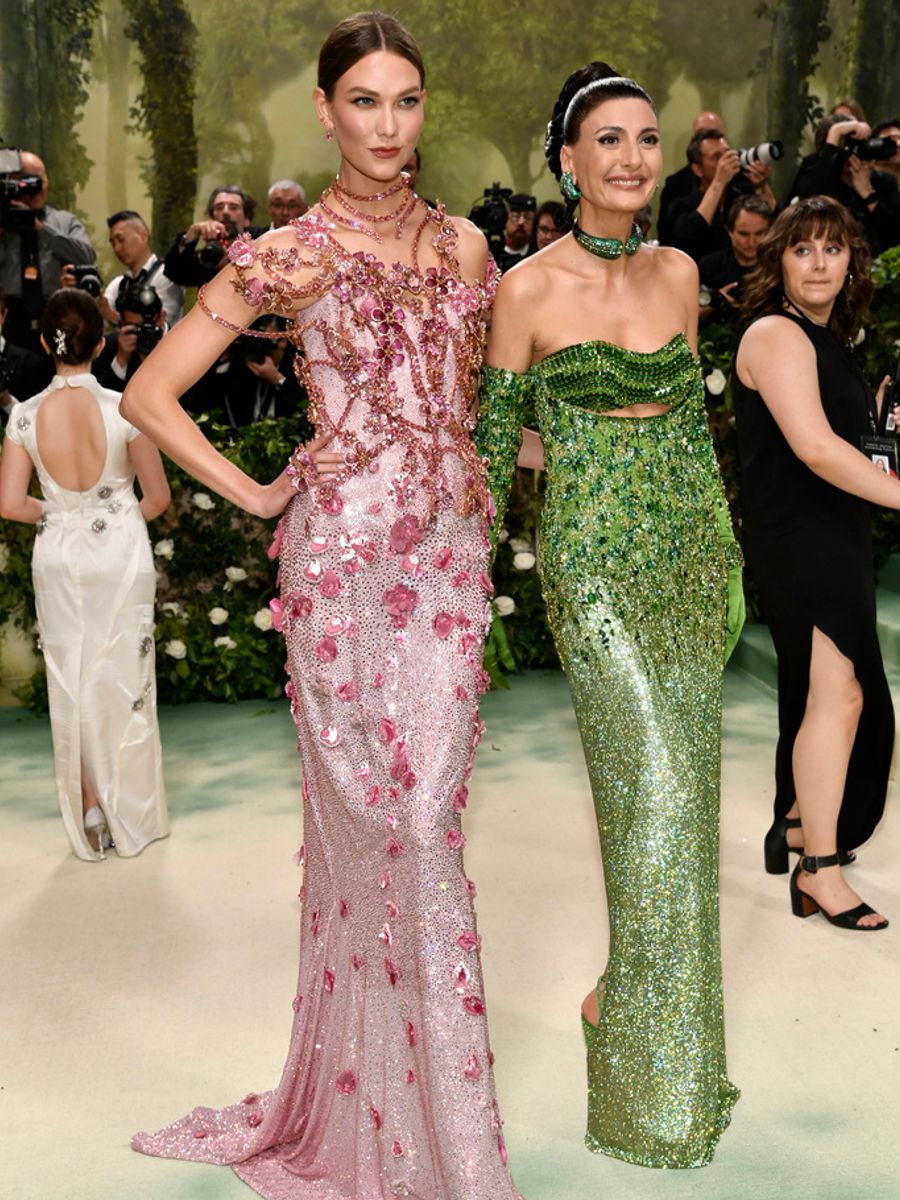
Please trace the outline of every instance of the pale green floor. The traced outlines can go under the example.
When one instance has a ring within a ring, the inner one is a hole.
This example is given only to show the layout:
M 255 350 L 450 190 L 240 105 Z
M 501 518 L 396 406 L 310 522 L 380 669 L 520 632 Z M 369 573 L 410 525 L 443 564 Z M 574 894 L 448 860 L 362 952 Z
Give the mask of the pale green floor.
M 527 1200 L 768 1200 L 812 1196 L 819 1200 L 900 1200 L 900 886 L 900 822 L 890 814 L 853 873 L 866 898 L 896 919 L 884 935 L 856 935 L 789 915 L 786 880 L 762 874 L 760 842 L 768 817 L 774 714 L 771 694 L 733 673 L 728 677 L 724 751 L 722 887 L 724 959 L 730 1073 L 744 1093 L 712 1166 L 698 1172 L 654 1172 L 589 1154 L 582 1146 L 585 1078 L 577 1006 L 604 961 L 606 934 L 598 850 L 584 768 L 565 683 L 559 675 L 514 678 L 512 690 L 484 698 L 488 732 L 480 750 L 466 823 L 468 873 L 479 883 L 478 909 L 499 1090 L 514 1176 Z M 287 1042 L 296 969 L 298 871 L 291 859 L 299 841 L 297 758 L 287 709 L 250 704 L 169 709 L 161 713 L 173 835 L 135 860 L 89 865 L 71 858 L 56 810 L 47 723 L 0 711 L 0 1040 L 0 1197 L 12 1200 L 234 1200 L 252 1195 L 227 1169 L 144 1159 L 127 1148 L 133 1130 L 157 1128 L 198 1103 L 223 1104 L 277 1082 Z

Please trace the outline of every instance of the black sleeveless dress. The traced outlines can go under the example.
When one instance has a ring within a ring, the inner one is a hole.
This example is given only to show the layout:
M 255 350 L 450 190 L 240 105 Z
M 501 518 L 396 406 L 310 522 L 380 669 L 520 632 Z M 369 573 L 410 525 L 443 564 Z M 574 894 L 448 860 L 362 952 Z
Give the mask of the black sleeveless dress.
M 733 395 L 742 478 L 743 550 L 757 587 L 777 652 L 779 737 L 776 755 L 775 817 L 784 816 L 795 802 L 792 756 L 794 741 L 804 715 L 808 691 L 812 630 L 817 626 L 852 663 L 865 700 L 851 757 L 838 826 L 838 846 L 850 850 L 870 837 L 883 813 L 894 739 L 894 714 L 877 635 L 869 504 L 819 478 L 794 454 L 758 392 L 743 384 L 734 370 Z M 821 403 L 833 432 L 858 449 L 861 436 L 870 432 L 871 391 L 860 369 L 829 329 L 786 312 L 781 315 L 799 325 L 815 347 Z

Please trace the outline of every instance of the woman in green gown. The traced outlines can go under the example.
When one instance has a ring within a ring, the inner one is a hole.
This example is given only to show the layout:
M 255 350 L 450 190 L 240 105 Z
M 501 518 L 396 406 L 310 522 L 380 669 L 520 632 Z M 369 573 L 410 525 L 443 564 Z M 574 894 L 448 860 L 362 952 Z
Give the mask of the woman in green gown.
M 548 129 L 545 152 L 572 210 L 580 202 L 573 232 L 513 269 L 502 281 L 494 307 L 476 438 L 488 467 L 499 529 L 515 465 L 547 469 L 547 486 L 540 541 L 542 585 L 551 627 L 569 682 L 588 766 L 602 848 L 610 927 L 608 967 L 582 1007 L 588 1054 L 588 1148 L 654 1167 L 699 1167 L 709 1162 L 739 1093 L 726 1078 L 717 887 L 722 669 L 729 637 L 729 580 L 739 580 L 740 565 L 706 420 L 703 385 L 696 357 L 698 274 L 693 262 L 675 249 L 643 246 L 633 218 L 653 195 L 662 166 L 656 112 L 644 89 L 597 62 L 574 73 L 564 86 Z M 523 412 L 533 404 L 539 433 L 521 429 Z

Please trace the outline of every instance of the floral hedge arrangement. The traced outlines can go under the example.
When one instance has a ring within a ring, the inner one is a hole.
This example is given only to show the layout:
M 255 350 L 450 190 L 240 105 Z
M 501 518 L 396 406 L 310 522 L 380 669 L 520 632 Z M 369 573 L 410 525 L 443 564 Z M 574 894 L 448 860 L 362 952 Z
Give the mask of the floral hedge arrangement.
M 284 685 L 284 649 L 268 604 L 274 593 L 275 567 L 267 554 L 274 524 L 250 516 L 204 491 L 170 462 L 166 464 L 174 503 L 149 529 L 159 576 L 156 637 L 159 700 L 164 703 L 281 696 Z M 503 686 L 506 672 L 559 666 L 544 610 L 538 573 L 538 536 L 544 489 L 543 473 L 519 470 L 516 477 L 504 529 L 500 531 L 494 571 L 494 621 L 484 660 L 494 684 Z M 730 379 L 735 334 L 720 325 L 701 330 L 699 350 L 712 432 L 738 537 L 740 533 L 740 492 Z M 855 353 L 873 387 L 895 367 L 900 346 L 900 246 L 883 254 L 872 270 L 878 291 Z M 232 430 L 208 420 L 203 428 L 213 444 L 250 475 L 260 479 L 274 478 L 296 444 L 312 436 L 308 421 L 302 416 Z M 37 640 L 30 571 L 34 528 L 7 522 L 0 541 L 0 626 L 11 620 Z M 874 526 L 878 562 L 900 549 L 900 518 L 896 512 L 877 511 Z M 24 704 L 38 711 L 46 709 L 46 684 L 40 669 L 19 693 Z M 757 615 L 752 581 L 745 579 L 750 615 Z

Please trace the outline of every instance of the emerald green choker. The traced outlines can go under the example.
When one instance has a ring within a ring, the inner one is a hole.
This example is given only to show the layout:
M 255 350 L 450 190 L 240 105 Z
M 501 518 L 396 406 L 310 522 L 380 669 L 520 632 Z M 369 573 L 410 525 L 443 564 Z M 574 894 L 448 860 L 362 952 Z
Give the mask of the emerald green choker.
M 643 240 L 643 236 L 637 224 L 633 225 L 631 233 L 624 244 L 620 239 L 601 237 L 589 234 L 582 230 L 576 221 L 573 225 L 573 235 L 575 239 L 585 250 L 599 257 L 610 260 L 617 259 L 624 253 L 629 256 L 633 256 L 639 248 Z

